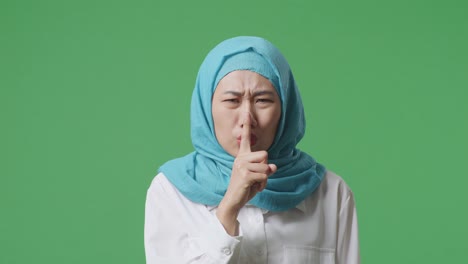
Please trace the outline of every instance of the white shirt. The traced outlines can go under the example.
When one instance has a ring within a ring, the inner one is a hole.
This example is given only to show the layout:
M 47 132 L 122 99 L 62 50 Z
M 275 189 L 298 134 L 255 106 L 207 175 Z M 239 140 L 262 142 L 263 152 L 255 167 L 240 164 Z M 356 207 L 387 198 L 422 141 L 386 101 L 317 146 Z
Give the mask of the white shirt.
M 358 237 L 357 218 L 353 194 L 342 178 L 328 170 L 322 182 L 313 193 L 295 208 L 282 212 L 272 212 L 258 208 L 252 205 L 247 205 L 241 209 L 238 218 L 240 225 L 240 236 L 232 237 L 227 233 L 215 215 L 217 208 L 192 202 L 182 195 L 167 179 L 162 173 L 158 174 L 152 182 L 147 194 L 145 220 L 145 248 L 147 264 L 211 263 L 215 264 L 232 263 L 249 264 L 247 263 L 294 264 L 316 263 L 325 264 L 351 264 L 360 263 Z

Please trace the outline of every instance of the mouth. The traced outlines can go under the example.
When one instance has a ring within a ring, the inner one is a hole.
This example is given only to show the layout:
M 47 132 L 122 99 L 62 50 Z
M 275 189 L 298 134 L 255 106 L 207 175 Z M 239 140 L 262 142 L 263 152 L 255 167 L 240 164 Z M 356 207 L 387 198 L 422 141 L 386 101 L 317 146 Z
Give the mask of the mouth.
M 250 146 L 252 146 L 256 144 L 257 140 L 257 136 L 253 134 L 251 134 L 250 137 Z M 243 137 L 239 136 L 238 135 L 237 140 L 238 145 L 240 145 L 241 139 Z

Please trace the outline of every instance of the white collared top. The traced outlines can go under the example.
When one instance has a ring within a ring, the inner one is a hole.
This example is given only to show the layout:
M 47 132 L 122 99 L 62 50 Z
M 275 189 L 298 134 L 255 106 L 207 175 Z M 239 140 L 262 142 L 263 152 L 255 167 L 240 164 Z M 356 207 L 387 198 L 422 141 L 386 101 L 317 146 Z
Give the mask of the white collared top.
M 353 194 L 342 178 L 328 170 L 322 182 L 315 192 L 294 208 L 283 212 L 272 212 L 249 205 L 244 206 L 239 213 L 240 235 L 235 237 L 228 235 L 215 215 L 217 208 L 195 203 L 183 196 L 167 179 L 162 173 L 158 174 L 152 182 L 147 194 L 144 229 L 146 258 L 147 264 L 168 264 L 199 263 L 210 264 L 237 263 L 242 264 L 255 263 L 286 264 L 327 263 L 351 264 L 360 263 L 358 237 L 357 218 Z

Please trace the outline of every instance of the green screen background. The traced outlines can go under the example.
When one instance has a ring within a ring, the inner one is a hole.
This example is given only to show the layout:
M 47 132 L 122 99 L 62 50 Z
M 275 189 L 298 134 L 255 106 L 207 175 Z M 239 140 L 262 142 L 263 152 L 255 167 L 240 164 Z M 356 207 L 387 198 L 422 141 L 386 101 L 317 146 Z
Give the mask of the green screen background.
M 189 103 L 198 68 L 207 52 L 223 39 L 239 35 L 257 35 L 269 39 L 284 53 L 292 68 L 304 100 L 307 122 L 306 134 L 299 147 L 343 177 L 355 193 L 358 210 L 362 263 L 459 263 L 466 259 L 468 230 L 468 138 L 468 1 L 253 1 L 224 2 L 220 1 L 25 1 L 1 0 L 0 5 L 0 263 L 144 263 L 143 232 L 145 194 L 158 167 L 166 161 L 192 151 L 189 127 Z

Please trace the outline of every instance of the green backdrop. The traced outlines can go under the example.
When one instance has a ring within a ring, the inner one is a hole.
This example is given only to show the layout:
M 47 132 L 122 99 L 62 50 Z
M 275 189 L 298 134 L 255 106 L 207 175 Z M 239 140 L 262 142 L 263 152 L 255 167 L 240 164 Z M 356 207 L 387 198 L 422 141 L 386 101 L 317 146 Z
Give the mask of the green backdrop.
M 213 1 L 31 1 L 1 0 L 0 5 L 0 264 L 31 263 L 144 263 L 143 230 L 146 191 L 159 166 L 169 159 L 184 155 L 192 150 L 189 129 L 189 103 L 198 68 L 207 52 L 220 41 L 238 35 L 257 35 L 267 38 L 282 51 L 290 63 L 304 100 L 307 119 L 307 132 L 299 146 L 345 179 L 355 193 L 358 209 L 362 263 L 461 263 L 468 251 L 468 138 L 468 1 L 419 1 L 271 1 L 238 0 L 234 2 Z

